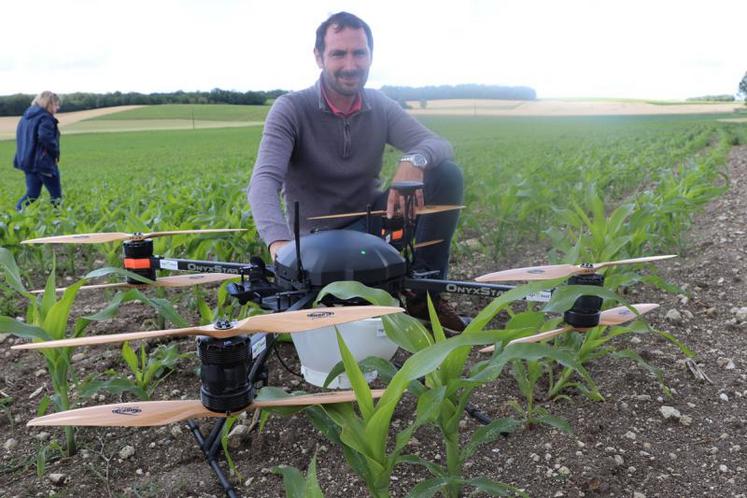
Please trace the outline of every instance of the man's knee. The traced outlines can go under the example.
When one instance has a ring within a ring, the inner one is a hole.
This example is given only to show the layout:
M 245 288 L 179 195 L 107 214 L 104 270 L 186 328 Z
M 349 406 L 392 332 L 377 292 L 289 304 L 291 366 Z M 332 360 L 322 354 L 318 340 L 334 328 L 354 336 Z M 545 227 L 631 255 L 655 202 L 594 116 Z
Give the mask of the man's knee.
M 435 191 L 450 193 L 449 197 L 454 198 L 453 202 L 460 202 L 463 196 L 464 184 L 464 178 L 462 170 L 457 164 L 450 160 L 446 160 L 441 163 L 431 170 L 428 170 L 425 179 L 427 190 L 430 185 Z

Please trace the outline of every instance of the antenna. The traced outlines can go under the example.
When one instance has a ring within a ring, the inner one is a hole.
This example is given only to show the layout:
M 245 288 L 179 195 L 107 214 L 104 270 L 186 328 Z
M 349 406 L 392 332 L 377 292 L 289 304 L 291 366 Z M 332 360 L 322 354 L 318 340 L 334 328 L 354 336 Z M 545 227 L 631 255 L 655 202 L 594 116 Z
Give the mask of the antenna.
M 403 250 L 408 271 L 414 259 L 414 249 L 415 209 L 415 192 L 424 188 L 424 183 L 416 181 L 402 181 L 391 184 L 391 188 L 398 191 L 405 199 L 405 208 L 402 214 L 403 218 Z
M 304 280 L 304 273 L 301 260 L 300 243 L 300 211 L 299 202 L 295 200 L 294 205 L 294 240 L 296 253 L 297 271 L 297 278 L 300 282 Z

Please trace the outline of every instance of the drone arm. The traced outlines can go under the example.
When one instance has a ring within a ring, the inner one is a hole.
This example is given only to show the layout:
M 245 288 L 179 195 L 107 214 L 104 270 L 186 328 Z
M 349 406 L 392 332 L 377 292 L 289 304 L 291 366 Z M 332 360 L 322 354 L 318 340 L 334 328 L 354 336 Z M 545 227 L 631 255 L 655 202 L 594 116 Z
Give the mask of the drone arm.
M 152 259 L 154 268 L 158 269 L 174 271 L 190 271 L 202 273 L 222 273 L 238 275 L 246 275 L 252 266 L 246 263 L 236 263 L 183 259 L 164 258 L 159 256 L 153 256 Z
M 497 297 L 508 291 L 512 290 L 515 286 L 507 285 L 461 281 L 443 280 L 415 277 L 417 278 L 406 278 L 403 283 L 403 287 L 408 290 L 428 292 L 434 295 L 444 292 L 465 295 L 491 297 Z M 527 295 L 524 300 L 536 302 L 548 302 L 551 297 L 551 291 L 543 291 Z

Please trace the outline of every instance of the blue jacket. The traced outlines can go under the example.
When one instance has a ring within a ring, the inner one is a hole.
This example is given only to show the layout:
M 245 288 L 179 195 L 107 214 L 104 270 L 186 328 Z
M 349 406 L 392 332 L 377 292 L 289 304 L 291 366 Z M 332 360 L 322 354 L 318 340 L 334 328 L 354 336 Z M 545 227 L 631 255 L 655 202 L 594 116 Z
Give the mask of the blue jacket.
M 30 106 L 21 118 L 18 124 L 16 134 L 16 154 L 13 163 L 14 167 L 28 173 L 37 173 L 49 175 L 58 175 L 58 169 L 57 165 L 60 155 L 58 121 L 54 116 L 45 109 L 38 106 Z

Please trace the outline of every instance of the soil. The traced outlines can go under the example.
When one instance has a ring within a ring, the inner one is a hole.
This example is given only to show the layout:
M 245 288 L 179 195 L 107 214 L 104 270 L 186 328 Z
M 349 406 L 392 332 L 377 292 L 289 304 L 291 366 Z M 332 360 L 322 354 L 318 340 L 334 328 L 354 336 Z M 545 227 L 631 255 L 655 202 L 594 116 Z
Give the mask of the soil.
M 632 348 L 661 371 L 672 396 L 668 396 L 653 375 L 629 361 L 606 357 L 590 365 L 590 371 L 606 400 L 600 403 L 575 394 L 561 401 L 539 403 L 552 414 L 569 420 L 574 432 L 570 435 L 542 425 L 523 429 L 478 450 L 467 470 L 469 477 L 483 476 L 523 488 L 529 496 L 747 497 L 747 300 L 744 280 L 747 251 L 747 147 L 734 147 L 730 157 L 730 189 L 698 216 L 688 238 L 687 253 L 656 265 L 659 275 L 683 290 L 679 296 L 642 285 L 631 290 L 631 302 L 657 302 L 662 306 L 647 318 L 654 328 L 674 334 L 697 354 L 691 371 L 681 351 L 654 333 L 621 337 L 617 346 Z M 82 428 L 77 431 L 78 454 L 48 463 L 45 476 L 38 479 L 35 468 L 36 454 L 49 438 L 63 440 L 60 428 L 27 428 L 24 423 L 34 416 L 40 396 L 51 391 L 41 356 L 9 349 L 17 340 L 4 336 L 0 348 L 4 364 L 0 391 L 14 400 L 9 412 L 0 413 L 0 496 L 223 496 L 222 489 L 184 423 L 158 428 Z M 230 478 L 241 496 L 274 497 L 285 496 L 282 479 L 269 470 L 283 463 L 305 469 L 317 451 L 319 482 L 327 497 L 365 496 L 364 484 L 348 470 L 340 450 L 321 436 L 302 415 L 271 418 L 264 430 L 233 439 L 231 453 L 241 475 Z M 506 373 L 494 384 L 480 388 L 471 402 L 491 418 L 512 415 L 507 401 L 521 399 L 513 381 Z M 193 359 L 158 387 L 156 399 L 196 398 L 199 383 Z M 153 314 L 138 304 L 125 305 L 115 320 L 97 325 L 88 333 L 110 333 L 147 328 Z M 122 368 L 117 348 L 94 347 L 81 352 L 72 364 L 80 376 L 109 368 Z M 433 461 L 445 458 L 436 431 L 427 428 L 418 431 L 409 449 Z M 421 468 L 403 465 L 396 468 L 392 484 L 392 496 L 405 496 L 415 484 L 428 477 Z M 466 278 L 496 270 L 494 262 L 475 256 L 453 264 L 452 277 Z M 501 260 L 501 268 L 542 264 L 543 247 L 529 247 Z M 311 390 L 283 368 L 273 356 L 269 363 L 271 385 Z M 407 396 L 395 414 L 395 426 L 401 427 L 411 418 L 415 403 Z M 77 303 L 76 314 L 87 314 L 105 304 L 103 298 L 92 296 Z M 298 367 L 291 344 L 280 344 L 279 353 L 293 369 Z M 466 435 L 481 425 L 466 415 L 462 424 Z M 663 417 L 663 406 L 675 408 L 680 416 Z M 94 403 L 119 401 L 119 397 L 105 395 Z M 193 347 L 190 341 L 178 342 L 185 352 Z M 134 450 L 129 457 L 121 451 L 128 445 Z M 692 371 L 704 373 L 708 380 L 696 378 Z M 57 485 L 50 478 L 61 473 Z M 206 433 L 211 423 L 200 424 Z

